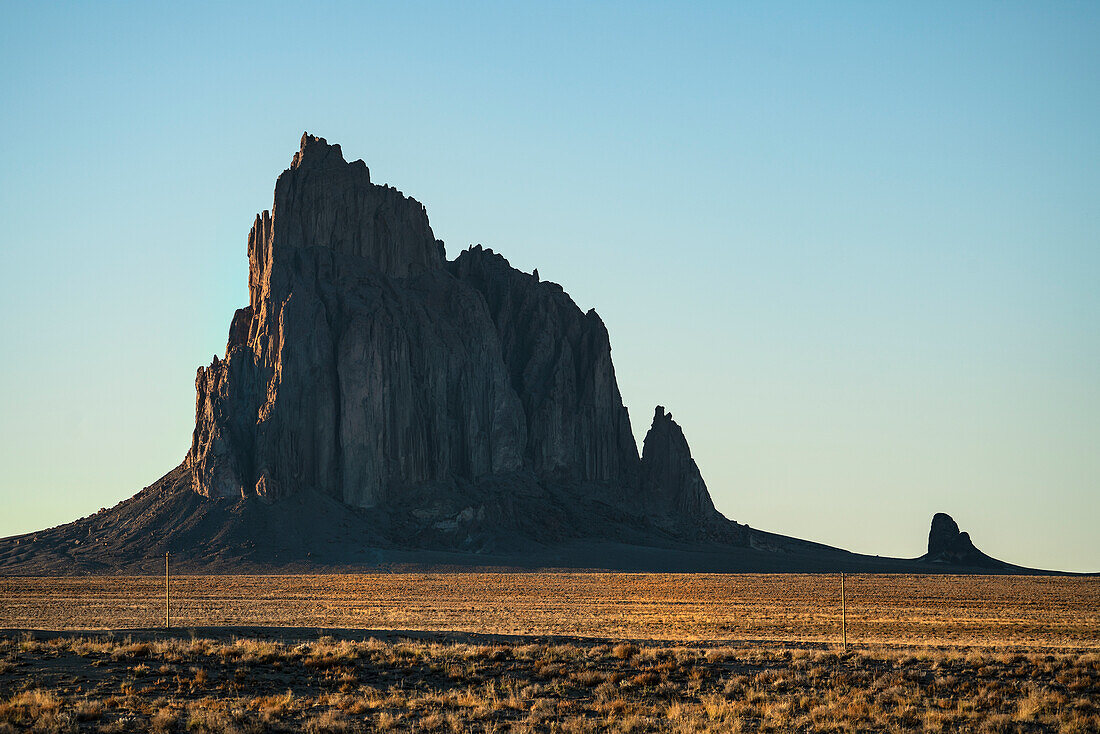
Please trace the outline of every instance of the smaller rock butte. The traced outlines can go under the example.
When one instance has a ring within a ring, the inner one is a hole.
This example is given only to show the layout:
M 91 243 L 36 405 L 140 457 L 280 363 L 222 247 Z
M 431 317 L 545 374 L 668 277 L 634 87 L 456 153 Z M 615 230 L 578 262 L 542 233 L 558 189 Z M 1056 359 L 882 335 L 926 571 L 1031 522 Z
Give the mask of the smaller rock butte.
M 1007 565 L 984 554 L 976 548 L 967 532 L 961 532 L 955 520 L 947 513 L 936 513 L 933 517 L 929 533 L 927 554 L 924 558 L 931 561 L 967 566 L 990 567 L 1002 567 Z

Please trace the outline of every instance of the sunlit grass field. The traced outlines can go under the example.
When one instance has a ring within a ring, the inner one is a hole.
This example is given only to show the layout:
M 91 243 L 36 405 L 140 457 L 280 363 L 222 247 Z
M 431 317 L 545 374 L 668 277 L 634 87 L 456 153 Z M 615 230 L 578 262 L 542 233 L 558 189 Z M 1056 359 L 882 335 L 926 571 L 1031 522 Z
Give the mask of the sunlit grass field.
M 457 631 L 664 640 L 762 640 L 835 643 L 841 636 L 840 580 L 836 575 L 786 575 L 539 573 L 531 574 L 448 574 L 181 576 L 170 579 L 172 624 L 182 627 L 229 626 L 276 626 Z M 847 628 L 850 640 L 866 643 L 901 644 L 1007 645 L 1084 648 L 1100 647 L 1100 583 L 1093 578 L 976 576 L 859 575 L 846 577 Z M 137 628 L 161 626 L 164 619 L 164 577 L 0 578 L 0 628 L 69 629 Z
M 848 650 L 842 648 L 838 576 L 610 574 L 415 574 L 411 575 L 184 577 L 172 579 L 173 630 L 162 631 L 164 578 L 0 579 L 0 670 L 0 731 L 313 732 L 386 731 L 586 732 L 603 731 L 1100 731 L 1100 586 L 1091 578 L 860 576 L 846 578 Z

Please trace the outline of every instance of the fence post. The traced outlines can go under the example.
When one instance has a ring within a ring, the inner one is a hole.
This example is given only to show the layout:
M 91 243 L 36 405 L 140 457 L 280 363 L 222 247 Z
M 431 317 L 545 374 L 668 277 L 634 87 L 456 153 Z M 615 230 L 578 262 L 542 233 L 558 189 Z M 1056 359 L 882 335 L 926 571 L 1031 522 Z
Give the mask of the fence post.
M 841 572 L 841 590 L 842 612 L 842 627 L 843 649 L 845 653 L 847 650 L 846 617 L 845 581 L 845 576 L 844 572 Z
M 165 557 L 165 628 L 170 629 L 170 590 L 169 581 L 170 577 L 169 566 L 170 552 L 166 550 Z

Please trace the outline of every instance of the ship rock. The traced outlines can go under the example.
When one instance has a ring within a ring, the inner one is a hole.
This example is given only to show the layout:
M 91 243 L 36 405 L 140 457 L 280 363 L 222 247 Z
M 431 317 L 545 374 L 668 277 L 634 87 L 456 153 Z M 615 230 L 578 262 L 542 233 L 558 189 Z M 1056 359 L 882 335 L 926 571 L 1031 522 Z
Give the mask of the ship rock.
M 662 406 L 657 406 L 640 454 L 617 382 L 607 329 L 595 310 L 582 311 L 559 285 L 518 270 L 491 249 L 473 246 L 449 260 L 422 204 L 390 186 L 376 184 L 362 159 L 347 163 L 339 146 L 305 133 L 289 167 L 277 179 L 272 207 L 256 216 L 247 240 L 249 301 L 231 319 L 225 353 L 197 371 L 196 420 L 191 445 L 181 465 L 130 499 L 64 526 L 0 540 L 0 573 L 118 572 L 154 569 L 168 550 L 182 569 L 213 571 L 306 568 L 540 567 L 734 571 L 815 570 L 907 571 L 975 561 L 974 553 L 934 553 L 912 560 L 871 557 L 761 531 L 731 521 L 716 510 L 682 428 Z
M 616 380 L 607 330 L 595 311 L 582 312 L 560 286 L 514 269 L 500 254 L 475 246 L 449 262 L 421 204 L 390 187 L 373 184 L 364 161 L 346 162 L 339 147 L 306 133 L 289 169 L 278 178 L 272 210 L 257 216 L 248 240 L 250 303 L 233 316 L 225 357 L 198 371 L 194 439 L 185 463 L 194 492 L 207 497 L 253 497 L 270 503 L 307 491 L 323 494 L 352 507 L 412 510 L 455 532 L 458 545 L 481 534 L 470 530 L 488 515 L 495 529 L 518 528 L 533 519 L 524 514 L 553 499 L 562 528 L 582 528 L 597 519 L 662 526 L 675 534 L 722 529 L 731 539 L 738 534 L 715 509 L 678 425 L 660 407 L 640 458 Z

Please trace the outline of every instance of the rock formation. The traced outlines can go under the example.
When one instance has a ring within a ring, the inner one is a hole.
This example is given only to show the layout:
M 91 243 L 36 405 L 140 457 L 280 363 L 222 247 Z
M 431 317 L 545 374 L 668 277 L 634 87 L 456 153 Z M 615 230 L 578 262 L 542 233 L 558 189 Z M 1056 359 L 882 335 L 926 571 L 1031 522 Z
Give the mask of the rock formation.
M 957 524 L 951 516 L 945 513 L 937 513 L 933 516 L 928 538 L 928 549 L 924 559 L 929 561 L 967 566 L 985 566 L 1000 567 L 1006 564 L 989 557 L 976 548 L 967 532 L 961 532 Z
M 671 413 L 666 414 L 663 406 L 657 406 L 651 427 L 644 441 L 641 461 L 644 487 L 648 488 L 646 494 L 656 513 L 667 516 L 700 519 L 711 517 L 716 511 L 698 467 L 691 455 L 689 447 L 681 427 L 674 421 Z
M 935 515 L 927 554 L 919 559 L 890 559 L 860 555 L 739 525 L 718 514 L 680 426 L 658 405 L 640 456 L 618 387 L 607 330 L 595 311 L 582 312 L 559 285 L 516 270 L 500 255 L 476 245 L 449 262 L 421 204 L 389 186 L 375 185 L 363 161 L 346 162 L 339 147 L 306 133 L 290 165 L 277 179 L 272 209 L 257 216 L 248 238 L 249 302 L 232 316 L 225 355 L 197 371 L 195 429 L 186 459 L 161 479 L 118 505 L 65 525 L 0 541 L 0 573 L 43 574 L 157 572 L 167 550 L 177 568 L 198 572 L 407 568 L 608 568 L 662 571 L 733 571 L 1028 572 L 985 557 L 947 515 Z
M 639 458 L 628 415 L 617 386 L 608 333 L 596 311 L 582 312 L 560 286 L 516 270 L 500 255 L 477 246 L 462 252 L 449 269 L 458 279 L 474 288 L 484 299 L 500 342 L 500 353 L 514 391 L 519 398 L 525 418 L 526 442 L 523 459 L 536 474 L 557 476 L 572 481 L 604 482 L 625 490 L 636 485 Z
M 257 497 L 271 502 L 305 491 L 317 492 L 361 508 L 444 504 L 460 513 L 488 487 L 505 492 L 508 484 L 534 492 L 564 491 L 579 503 L 597 501 L 622 516 L 651 516 L 659 526 L 726 522 L 715 510 L 680 429 L 660 407 L 640 458 L 615 377 L 607 329 L 595 311 L 582 312 L 560 286 L 513 269 L 503 257 L 477 245 L 448 263 L 421 204 L 390 187 L 373 184 L 363 161 L 345 162 L 339 147 L 306 133 L 290 167 L 277 180 L 272 210 L 257 216 L 248 240 L 250 302 L 233 317 L 225 357 L 198 371 L 195 432 L 186 462 L 194 491 L 208 497 Z M 478 516 L 472 503 L 464 523 Z

